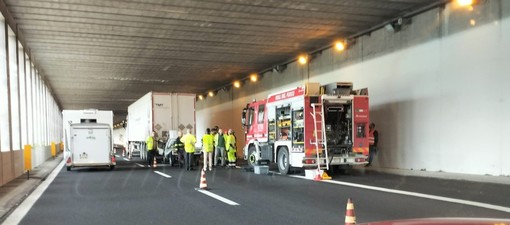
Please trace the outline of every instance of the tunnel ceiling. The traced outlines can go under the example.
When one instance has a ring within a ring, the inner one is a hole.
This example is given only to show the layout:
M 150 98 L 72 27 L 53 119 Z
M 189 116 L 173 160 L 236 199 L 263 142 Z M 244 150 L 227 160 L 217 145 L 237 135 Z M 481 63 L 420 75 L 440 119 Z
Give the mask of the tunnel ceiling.
M 293 58 L 299 53 L 312 51 L 330 44 L 336 39 L 350 36 L 403 14 L 437 2 L 429 0 L 128 0 L 124 1 L 104 0 L 4 0 L 8 10 L 17 24 L 41 72 L 47 79 L 63 109 L 95 108 L 114 111 L 115 115 L 125 115 L 129 105 L 148 91 L 201 93 L 229 84 L 235 79 L 244 78 L 249 74 L 269 68 Z

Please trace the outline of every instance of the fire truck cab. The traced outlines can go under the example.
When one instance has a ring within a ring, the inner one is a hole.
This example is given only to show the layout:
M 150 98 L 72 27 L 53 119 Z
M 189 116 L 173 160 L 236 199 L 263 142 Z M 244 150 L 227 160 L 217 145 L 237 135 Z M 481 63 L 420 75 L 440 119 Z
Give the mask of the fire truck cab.
M 252 102 L 246 105 L 242 113 L 242 123 L 245 130 L 246 144 L 243 149 L 245 157 L 250 166 L 272 162 L 277 163 L 279 172 L 286 175 L 291 167 L 295 168 L 312 169 L 316 168 L 329 170 L 331 166 L 366 164 L 369 146 L 368 136 L 369 114 L 368 89 L 352 91 L 352 83 L 335 83 L 323 86 L 314 83 L 309 84 L 289 90 L 269 95 L 267 99 Z M 318 87 L 312 90 L 312 86 Z

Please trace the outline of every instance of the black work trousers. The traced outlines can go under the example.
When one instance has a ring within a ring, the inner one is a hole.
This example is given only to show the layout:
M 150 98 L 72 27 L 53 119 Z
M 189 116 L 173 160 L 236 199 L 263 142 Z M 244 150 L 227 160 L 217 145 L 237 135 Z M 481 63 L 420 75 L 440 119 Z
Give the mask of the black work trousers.
M 154 160 L 154 154 L 155 150 L 149 150 L 148 152 L 147 150 L 147 155 L 148 165 L 149 167 L 153 164 Z
M 189 170 L 193 169 L 193 165 L 194 159 L 193 161 L 194 152 L 188 153 L 190 152 L 186 152 L 185 157 L 185 165 L 187 170 Z
M 369 161 L 368 165 L 371 165 L 377 152 L 377 147 L 375 146 L 369 146 L 369 154 L 368 161 Z
M 178 152 L 178 157 L 177 155 L 178 159 L 177 160 L 180 168 L 182 168 L 184 166 L 185 162 L 185 151 L 183 149 L 179 149 Z

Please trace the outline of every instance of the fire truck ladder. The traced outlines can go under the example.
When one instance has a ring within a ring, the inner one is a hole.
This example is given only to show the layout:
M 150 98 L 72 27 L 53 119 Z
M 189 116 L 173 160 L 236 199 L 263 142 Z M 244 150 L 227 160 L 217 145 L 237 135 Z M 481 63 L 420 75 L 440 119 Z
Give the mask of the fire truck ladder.
M 314 131 L 315 141 L 310 143 L 314 145 L 315 145 L 317 155 L 317 159 L 318 169 L 325 169 L 329 170 L 329 164 L 327 146 L 327 142 L 325 130 L 324 108 L 323 104 L 317 103 L 312 103 L 311 105 L 313 109 L 312 114 L 311 112 L 314 122 Z M 319 146 L 323 144 L 324 148 L 325 155 L 326 161 L 326 167 L 320 167 L 319 152 Z

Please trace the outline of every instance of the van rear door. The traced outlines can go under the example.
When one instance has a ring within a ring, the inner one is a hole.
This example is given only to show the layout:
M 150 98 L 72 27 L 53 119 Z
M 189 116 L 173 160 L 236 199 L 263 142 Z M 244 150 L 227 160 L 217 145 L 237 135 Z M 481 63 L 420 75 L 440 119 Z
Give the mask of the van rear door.
M 72 129 L 72 142 L 73 162 L 76 166 L 95 165 L 111 165 L 111 156 L 110 158 L 111 150 L 111 143 L 110 145 L 111 138 L 111 134 L 110 129 L 106 126 L 77 126 Z

